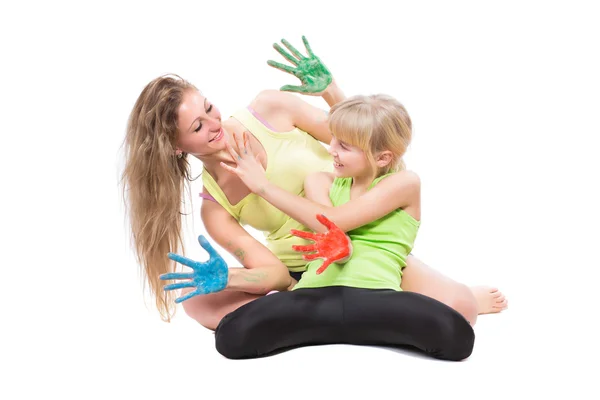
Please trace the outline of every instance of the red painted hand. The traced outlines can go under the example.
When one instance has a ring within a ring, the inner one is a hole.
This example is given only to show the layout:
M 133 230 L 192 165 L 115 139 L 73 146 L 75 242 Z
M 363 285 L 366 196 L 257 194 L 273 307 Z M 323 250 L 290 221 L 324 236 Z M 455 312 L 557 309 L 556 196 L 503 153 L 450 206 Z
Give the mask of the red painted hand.
M 292 229 L 291 234 L 295 236 L 314 241 L 316 243 L 309 245 L 296 245 L 292 246 L 293 250 L 306 253 L 312 253 L 303 255 L 303 260 L 313 260 L 319 258 L 325 259 L 322 265 L 317 271 L 316 274 L 321 274 L 332 263 L 344 263 L 351 257 L 352 249 L 350 238 L 337 226 L 323 215 L 318 215 L 317 218 L 320 223 L 327 227 L 328 231 L 325 233 L 315 233 L 300 231 Z

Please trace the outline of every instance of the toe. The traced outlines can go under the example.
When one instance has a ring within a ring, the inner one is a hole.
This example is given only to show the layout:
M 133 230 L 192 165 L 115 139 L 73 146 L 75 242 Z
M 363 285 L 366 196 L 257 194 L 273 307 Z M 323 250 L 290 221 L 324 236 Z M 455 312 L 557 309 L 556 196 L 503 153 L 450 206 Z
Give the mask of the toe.
M 508 302 L 505 298 L 503 301 L 495 303 L 493 307 L 497 309 L 502 310 L 507 308 Z

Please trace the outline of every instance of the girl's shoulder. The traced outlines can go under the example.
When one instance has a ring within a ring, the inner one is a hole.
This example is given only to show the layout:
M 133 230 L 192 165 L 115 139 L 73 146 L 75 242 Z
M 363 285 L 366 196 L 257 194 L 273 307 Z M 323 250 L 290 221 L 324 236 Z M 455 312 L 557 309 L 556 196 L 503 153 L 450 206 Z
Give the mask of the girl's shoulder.
M 319 172 L 314 172 L 307 175 L 305 179 L 305 188 L 308 184 L 309 187 L 316 187 L 314 186 L 323 187 L 321 186 L 329 187 L 334 183 L 335 177 L 333 173 L 325 171 L 317 171 Z
M 378 182 L 386 182 L 386 185 L 392 185 L 400 183 L 404 185 L 408 185 L 413 186 L 413 185 L 420 186 L 420 177 L 415 171 L 409 170 L 400 171 L 389 173 L 375 180 Z

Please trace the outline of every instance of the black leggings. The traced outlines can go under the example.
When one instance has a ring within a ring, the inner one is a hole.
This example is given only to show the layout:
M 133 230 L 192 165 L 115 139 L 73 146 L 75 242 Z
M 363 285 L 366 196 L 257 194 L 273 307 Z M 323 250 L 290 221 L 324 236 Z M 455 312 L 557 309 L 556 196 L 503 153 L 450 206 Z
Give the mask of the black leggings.
M 475 338 L 474 331 L 465 318 L 452 308 L 434 299 L 412 292 L 335 286 L 323 288 L 310 288 L 272 294 L 253 301 L 226 315 L 221 321 L 215 331 L 217 351 L 227 358 L 236 359 L 256 358 L 303 346 L 315 345 L 340 344 L 393 346 L 407 346 L 416 348 L 435 358 L 457 361 L 467 358 L 472 352 Z

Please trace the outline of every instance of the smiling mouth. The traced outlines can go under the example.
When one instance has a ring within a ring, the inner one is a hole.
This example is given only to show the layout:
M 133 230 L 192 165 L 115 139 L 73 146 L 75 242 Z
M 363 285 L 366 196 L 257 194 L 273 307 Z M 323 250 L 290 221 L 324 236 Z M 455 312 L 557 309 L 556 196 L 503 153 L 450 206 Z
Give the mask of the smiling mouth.
M 221 128 L 215 137 L 213 137 L 210 141 L 209 139 L 209 143 L 211 142 L 220 140 L 223 136 L 223 129 Z
M 341 164 L 337 162 L 334 161 L 334 166 L 339 168 L 343 167 L 343 164 Z

